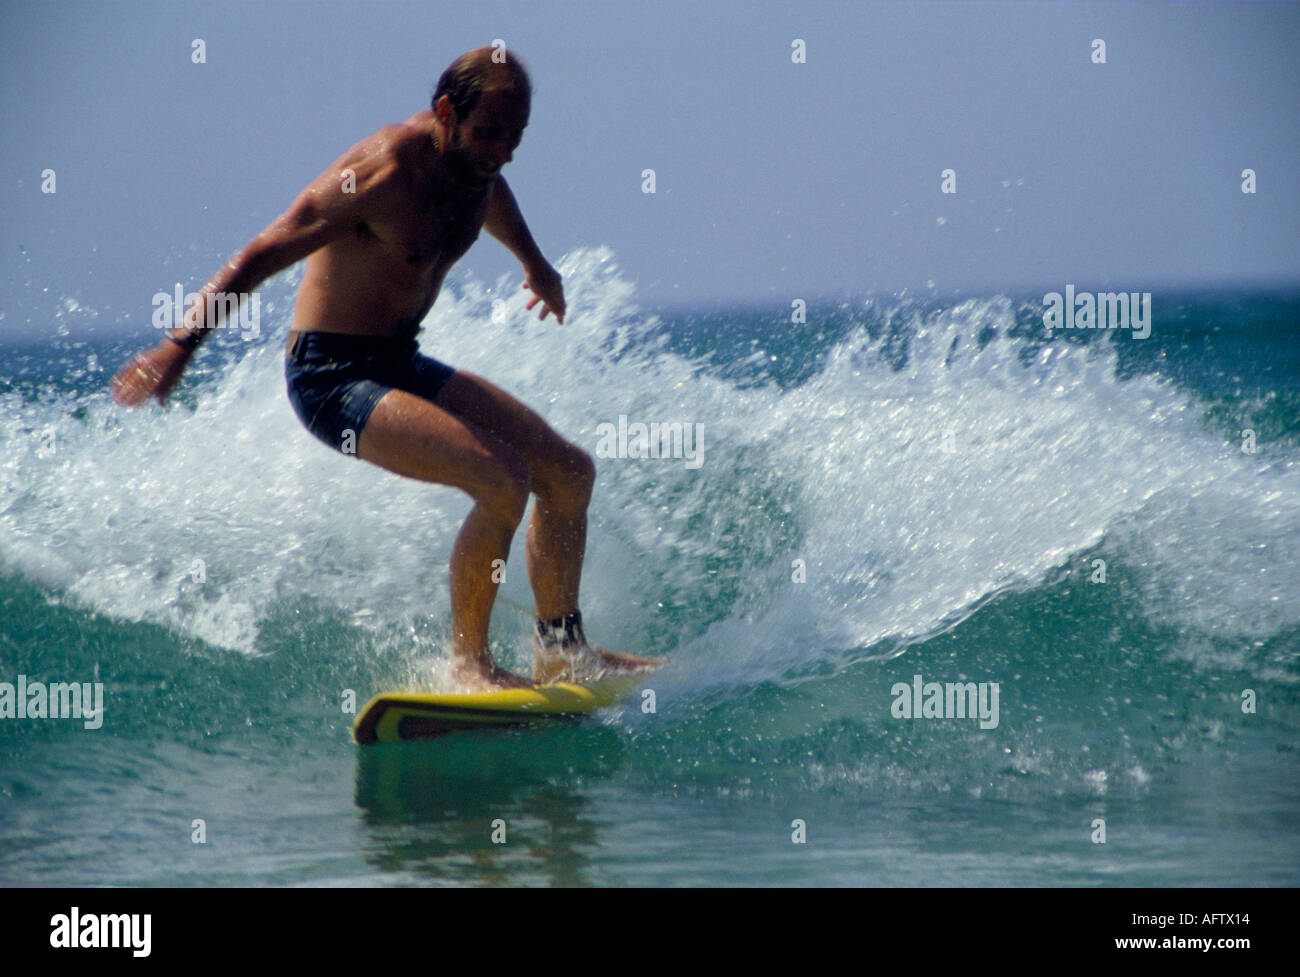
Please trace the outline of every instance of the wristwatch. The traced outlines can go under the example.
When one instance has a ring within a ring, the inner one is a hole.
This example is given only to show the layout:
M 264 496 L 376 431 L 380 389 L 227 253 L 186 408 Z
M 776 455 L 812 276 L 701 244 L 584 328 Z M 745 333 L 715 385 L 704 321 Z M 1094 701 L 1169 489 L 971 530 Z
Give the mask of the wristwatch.
M 165 332 L 165 338 L 175 343 L 190 352 L 193 352 L 199 344 L 199 334 L 191 330 L 185 330 L 186 334 L 186 339 L 179 338 L 170 332 Z

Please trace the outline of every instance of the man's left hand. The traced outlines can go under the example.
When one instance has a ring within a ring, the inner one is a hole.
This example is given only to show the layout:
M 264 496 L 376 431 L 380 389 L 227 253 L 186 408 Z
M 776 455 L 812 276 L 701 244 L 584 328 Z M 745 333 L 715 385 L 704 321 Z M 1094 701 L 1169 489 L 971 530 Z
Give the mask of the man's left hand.
M 558 322 L 563 325 L 566 306 L 563 291 L 561 276 L 554 268 L 547 263 L 543 262 L 525 270 L 525 280 L 522 287 L 530 290 L 534 293 L 525 307 L 530 310 L 540 302 L 543 306 L 538 319 L 543 321 L 548 313 L 554 313 Z

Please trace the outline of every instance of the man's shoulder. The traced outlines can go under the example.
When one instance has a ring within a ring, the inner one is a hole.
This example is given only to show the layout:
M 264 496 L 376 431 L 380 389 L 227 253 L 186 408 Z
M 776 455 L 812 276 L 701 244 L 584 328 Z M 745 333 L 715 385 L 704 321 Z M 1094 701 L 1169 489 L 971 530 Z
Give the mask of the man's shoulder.
M 368 156 L 390 156 L 394 157 L 408 153 L 416 134 L 405 123 L 395 123 L 383 126 L 356 144 L 351 150 L 354 154 Z
M 428 149 L 430 136 L 427 126 L 423 124 L 432 113 L 424 112 L 398 123 L 384 125 L 353 146 L 348 154 L 354 157 L 382 158 L 394 163 L 410 163 L 414 157 Z
M 394 123 L 381 127 L 372 137 L 378 145 L 393 153 L 404 155 L 417 150 L 426 152 L 430 144 L 432 112 L 426 111 L 416 114 L 399 123 Z

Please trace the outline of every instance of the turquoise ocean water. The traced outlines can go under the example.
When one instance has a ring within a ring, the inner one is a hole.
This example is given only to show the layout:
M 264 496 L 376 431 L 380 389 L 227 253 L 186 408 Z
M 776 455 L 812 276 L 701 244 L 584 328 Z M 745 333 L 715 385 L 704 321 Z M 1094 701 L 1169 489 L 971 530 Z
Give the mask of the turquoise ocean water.
M 881 296 L 808 303 L 806 323 L 793 323 L 789 306 L 668 313 L 641 309 L 608 250 L 566 256 L 569 324 L 536 323 L 515 295 L 462 279 L 425 320 L 424 350 L 503 385 L 594 455 L 602 424 L 683 422 L 702 434 L 700 459 L 599 457 L 582 604 L 592 638 L 611 648 L 672 656 L 647 698 L 557 728 L 454 734 L 437 741 L 362 749 L 351 743 L 345 703 L 397 685 L 439 686 L 448 634 L 447 554 L 468 502 L 452 490 L 406 481 L 332 453 L 302 430 L 285 399 L 280 358 L 289 304 L 268 303 L 257 339 L 222 334 L 201 351 L 169 411 L 117 409 L 105 391 L 113 370 L 153 335 L 106 341 L 65 328 L 52 343 L 0 345 L 0 683 L 102 682 L 103 721 L 0 718 L 0 883 L 151 885 L 886 885 L 1244 886 L 1300 884 L 1300 296 L 1293 292 L 1154 292 L 1152 332 L 1044 331 L 1042 296 Z M 896 716 L 915 678 L 997 686 L 997 719 Z M 494 654 L 526 671 L 530 600 L 519 533 L 493 624 Z

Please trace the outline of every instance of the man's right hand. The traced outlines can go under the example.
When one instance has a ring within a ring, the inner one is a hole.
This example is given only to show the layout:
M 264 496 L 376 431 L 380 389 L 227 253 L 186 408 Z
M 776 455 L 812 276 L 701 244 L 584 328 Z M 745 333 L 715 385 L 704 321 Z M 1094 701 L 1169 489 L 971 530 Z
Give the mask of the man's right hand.
M 160 404 L 165 403 L 165 399 L 184 371 L 192 353 L 175 342 L 164 339 L 159 345 L 136 355 L 115 375 L 111 382 L 112 396 L 117 403 L 130 406 L 138 406 L 151 396 L 156 396 Z

